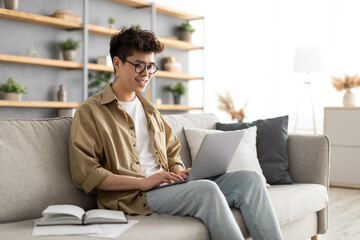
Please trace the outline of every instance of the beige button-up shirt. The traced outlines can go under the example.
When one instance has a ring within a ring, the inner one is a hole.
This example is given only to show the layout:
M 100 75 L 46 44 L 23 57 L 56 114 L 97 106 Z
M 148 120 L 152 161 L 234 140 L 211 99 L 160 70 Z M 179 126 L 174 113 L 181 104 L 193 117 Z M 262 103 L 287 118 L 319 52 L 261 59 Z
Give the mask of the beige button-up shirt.
M 152 212 L 147 203 L 145 193 L 138 190 L 116 191 L 104 191 L 96 189 L 97 185 L 107 178 L 111 173 L 122 175 L 144 178 L 145 176 L 140 166 L 136 145 L 136 140 L 135 127 L 132 119 L 123 108 L 119 104 L 109 84 L 104 90 L 94 95 L 82 103 L 75 113 L 71 128 L 69 145 L 70 165 L 72 180 L 75 186 L 87 193 L 93 192 L 97 194 L 97 203 L 99 208 L 121 210 L 128 214 L 150 214 Z M 173 166 L 177 164 L 184 167 L 179 155 L 180 147 L 179 141 L 171 129 L 163 119 L 159 111 L 140 94 L 136 94 L 143 106 L 148 123 L 148 130 L 153 141 L 153 149 L 157 157 L 163 168 L 167 171 Z

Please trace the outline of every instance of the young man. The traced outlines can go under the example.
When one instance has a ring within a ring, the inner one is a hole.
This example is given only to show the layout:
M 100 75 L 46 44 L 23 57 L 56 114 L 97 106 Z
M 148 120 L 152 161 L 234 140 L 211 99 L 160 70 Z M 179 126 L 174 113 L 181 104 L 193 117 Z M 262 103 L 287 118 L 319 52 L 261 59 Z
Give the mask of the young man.
M 180 143 L 159 112 L 141 95 L 158 68 L 154 63 L 155 55 L 163 50 L 163 46 L 152 32 L 132 27 L 122 29 L 119 34 L 112 36 L 110 44 L 110 51 L 115 72 L 115 81 L 102 91 L 83 102 L 76 112 L 72 124 L 70 136 L 70 165 L 73 183 L 79 189 L 97 194 L 98 207 L 123 211 L 128 214 L 140 214 L 147 215 L 153 212 L 185 216 L 193 216 L 202 220 L 208 229 L 211 239 L 244 239 L 232 214 L 229 206 L 240 209 L 253 239 L 282 239 L 280 228 L 265 187 L 259 174 L 251 171 L 232 172 L 210 179 L 193 181 L 163 188 L 153 189 L 163 183 L 169 183 L 186 179 L 190 169 L 185 169 L 179 155 Z

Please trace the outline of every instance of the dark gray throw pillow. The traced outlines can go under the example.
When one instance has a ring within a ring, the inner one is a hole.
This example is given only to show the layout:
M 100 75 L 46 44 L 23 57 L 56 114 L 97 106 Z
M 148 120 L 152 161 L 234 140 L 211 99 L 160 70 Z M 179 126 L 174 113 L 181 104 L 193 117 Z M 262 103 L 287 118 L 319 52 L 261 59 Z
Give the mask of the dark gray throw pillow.
M 253 126 L 257 126 L 257 130 L 256 145 L 259 162 L 267 181 L 270 184 L 292 184 L 293 182 L 288 172 L 288 116 L 282 116 L 282 117 L 260 120 L 255 121 L 251 123 L 233 123 L 229 124 L 219 123 L 216 124 L 216 129 L 225 131 L 229 131 L 245 129 Z

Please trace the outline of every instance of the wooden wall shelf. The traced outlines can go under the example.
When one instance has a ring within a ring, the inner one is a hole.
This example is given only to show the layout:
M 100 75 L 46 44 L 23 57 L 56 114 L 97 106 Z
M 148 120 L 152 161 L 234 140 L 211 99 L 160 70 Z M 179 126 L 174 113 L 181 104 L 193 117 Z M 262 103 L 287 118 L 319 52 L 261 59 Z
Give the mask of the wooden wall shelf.
M 168 71 L 158 70 L 155 75 L 156 77 L 161 78 L 167 78 L 185 80 L 200 80 L 204 78 L 196 76 L 195 76 L 187 74 L 181 73 L 172 72 Z M 113 72 L 113 67 L 105 66 L 107 65 L 102 65 L 91 63 L 89 63 L 88 66 L 89 70 L 100 71 L 109 72 Z
M 159 41 L 165 45 L 167 47 L 169 47 L 184 50 L 196 50 L 203 49 L 203 47 L 195 45 L 191 43 L 185 41 L 177 40 L 176 37 L 158 37 Z M 111 36 L 119 31 L 120 30 L 114 29 L 112 29 L 108 27 L 99 26 L 95 25 L 88 25 L 89 32 L 93 34 L 96 34 L 106 36 Z
M 176 104 L 176 105 L 167 104 L 163 104 L 161 105 L 156 105 L 155 107 L 159 110 L 170 110 L 181 111 L 198 110 L 202 110 L 202 107 L 192 107 L 184 105 L 180 105 Z
M 161 5 L 157 4 L 155 4 L 156 12 L 164 14 L 178 18 L 185 20 L 190 20 L 203 19 L 203 17 L 198 15 L 179 10 Z M 146 1 L 142 0 L 112 0 L 112 1 L 124 4 L 129 6 L 136 7 L 151 7 L 151 2 Z
M 83 30 L 85 26 L 81 23 L 48 16 L 0 8 L 0 18 L 34 24 L 58 28 L 66 30 Z M 23 56 L 0 54 L 0 62 L 24 64 L 71 69 L 83 69 L 83 63 L 53 59 L 38 58 Z M 41 108 L 76 108 L 81 104 L 74 102 L 40 101 L 16 101 L 0 100 L 0 107 L 18 107 Z M 190 20 L 203 19 L 203 17 L 198 15 L 189 13 L 157 4 L 155 4 L 156 12 L 185 20 Z M 183 50 L 195 50 L 204 48 L 188 42 L 178 40 L 174 37 L 159 37 L 160 42 L 167 47 Z M 185 80 L 201 80 L 204 78 L 182 73 L 177 73 L 159 70 L 155 75 L 160 78 L 165 78 Z M 119 30 L 96 25 L 88 24 L 88 33 L 106 36 L 111 36 Z M 111 0 L 111 1 L 138 8 L 146 8 L 151 11 L 152 2 L 143 0 Z M 193 107 L 182 105 L 172 105 L 164 104 L 156 107 L 160 110 L 179 111 L 198 110 L 202 110 L 202 107 Z M 103 65 L 92 63 L 88 63 L 88 70 L 97 71 L 113 72 L 113 68 Z
M 151 3 L 143 0 L 111 0 L 111 1 L 120 3 L 126 5 L 133 7 L 139 7 L 137 8 L 143 7 L 147 7 L 151 6 Z
M 191 43 L 184 41 L 178 40 L 174 37 L 159 37 L 160 42 L 164 44 L 164 45 L 168 47 L 175 48 L 183 50 L 194 50 L 203 49 L 203 47 L 195 45 Z
M 159 70 L 155 73 L 156 77 L 167 78 L 177 79 L 186 80 L 200 80 L 204 78 L 196 76 L 195 76 L 182 73 L 179 73 L 167 71 L 166 71 Z
M 70 30 L 71 29 L 78 29 L 82 28 L 82 24 L 77 22 L 65 20 L 63 19 L 45 16 L 41 15 L 22 12 L 0 8 L 0 17 L 6 19 L 19 21 L 28 23 L 37 24 L 53 27 Z
M 36 65 L 62 68 L 66 68 L 79 69 L 83 68 L 83 64 L 78 62 L 67 61 L 52 59 L 47 59 L 30 57 L 22 56 L 8 55 L 0 54 L 0 62 L 6 62 L 24 64 Z M 157 77 L 164 78 L 168 78 L 186 80 L 201 80 L 203 77 L 194 76 L 182 73 L 178 73 L 158 70 L 156 74 Z M 101 65 L 93 63 L 88 63 L 88 70 L 98 71 L 113 72 L 113 68 L 105 65 Z
M 0 100 L 0 106 L 3 107 L 20 107 L 39 108 L 75 108 L 79 107 L 80 103 L 74 102 L 68 102 L 48 101 L 18 101 L 4 100 Z
M 89 33 L 94 34 L 107 36 L 111 36 L 119 31 L 119 30 L 101 26 L 89 24 L 88 27 Z
M 73 29 L 83 29 L 83 24 L 72 21 L 65 20 L 57 18 L 45 16 L 23 12 L 16 11 L 0 8 L 0 18 L 14 20 L 28 23 L 37 24 L 48 26 L 55 27 L 68 30 Z M 160 42 L 162 42 L 165 46 L 178 49 L 185 50 L 192 50 L 203 49 L 203 47 L 191 44 L 191 43 L 179 40 L 173 37 L 159 37 Z M 119 30 L 96 25 L 89 24 L 88 29 L 91 34 L 95 34 L 107 36 L 111 36 Z
M 0 100 L 0 107 L 14 107 L 35 108 L 78 108 L 80 104 L 81 103 L 73 102 L 69 102 L 47 101 L 18 101 L 4 100 Z M 174 110 L 179 111 L 198 110 L 202 110 L 202 108 L 200 107 L 192 107 L 184 105 L 180 105 L 162 104 L 163 105 L 154 106 L 159 110 Z
M 33 57 L 22 56 L 8 55 L 0 54 L 0 62 L 7 62 L 14 63 L 27 64 L 45 66 L 55 67 L 62 68 L 68 68 L 79 69 L 83 67 L 83 64 L 77 62 L 67 61 L 52 59 L 37 58 Z

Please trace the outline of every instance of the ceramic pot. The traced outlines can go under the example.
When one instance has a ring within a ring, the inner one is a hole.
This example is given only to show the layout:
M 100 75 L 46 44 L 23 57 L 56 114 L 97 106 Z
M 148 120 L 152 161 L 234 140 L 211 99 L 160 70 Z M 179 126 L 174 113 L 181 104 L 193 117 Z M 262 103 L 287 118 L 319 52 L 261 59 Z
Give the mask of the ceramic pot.
M 20 93 L 5 93 L 5 100 L 9 100 L 20 101 L 22 100 L 22 94 Z
M 179 40 L 190 42 L 191 44 L 192 40 L 192 33 L 188 31 L 180 30 L 179 34 L 180 34 L 179 38 L 181 39 Z
M 354 107 L 356 104 L 356 98 L 355 93 L 354 95 L 351 91 L 351 89 L 347 89 L 346 88 L 345 93 L 343 97 L 343 106 L 346 107 Z
M 19 2 L 19 0 L 5 0 L 5 7 L 6 9 L 15 10 L 15 12 L 18 8 Z
M 63 53 L 63 59 L 67 61 L 74 61 L 75 55 L 75 50 L 64 50 Z
M 180 104 L 181 100 L 181 95 L 179 94 L 173 94 L 174 105 L 175 104 Z

